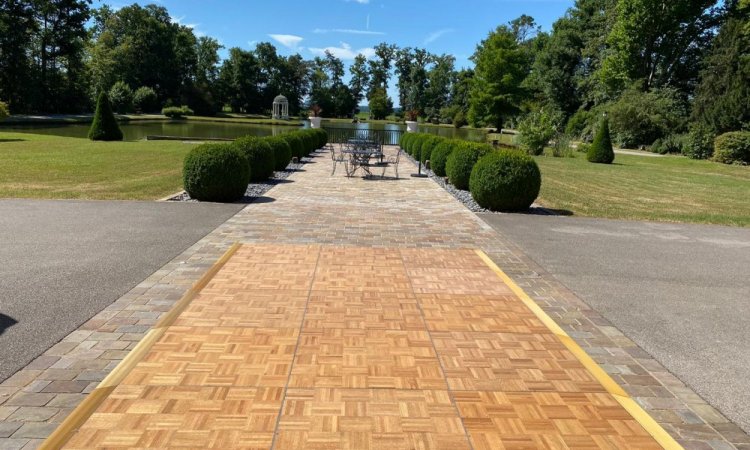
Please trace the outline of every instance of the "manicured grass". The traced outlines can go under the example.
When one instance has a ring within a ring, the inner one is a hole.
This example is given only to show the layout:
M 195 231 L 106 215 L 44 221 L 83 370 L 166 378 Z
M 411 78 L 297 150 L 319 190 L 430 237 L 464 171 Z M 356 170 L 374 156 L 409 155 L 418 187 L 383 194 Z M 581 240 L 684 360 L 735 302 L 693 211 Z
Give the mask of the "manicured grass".
M 748 227 L 750 223 L 750 166 L 732 166 L 706 161 L 697 161 L 682 157 L 657 157 L 635 156 L 618 154 L 613 165 L 590 164 L 581 153 L 577 153 L 575 158 L 556 158 L 541 156 L 536 158 L 542 172 L 542 188 L 538 202 L 546 207 L 568 211 L 578 216 L 661 221 L 721 224 Z
M 83 139 L 0 131 L 0 198 L 118 199 L 154 200 L 179 191 L 182 187 L 181 171 L 184 157 L 194 145 L 171 141 L 95 142 Z

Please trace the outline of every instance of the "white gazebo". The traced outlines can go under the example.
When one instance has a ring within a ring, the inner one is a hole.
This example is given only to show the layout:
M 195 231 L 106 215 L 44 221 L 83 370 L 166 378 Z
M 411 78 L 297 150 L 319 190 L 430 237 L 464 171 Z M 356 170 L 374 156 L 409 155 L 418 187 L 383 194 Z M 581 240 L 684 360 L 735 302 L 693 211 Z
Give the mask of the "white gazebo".
M 287 98 L 282 95 L 278 95 L 273 101 L 272 110 L 272 119 L 287 120 L 289 119 L 289 104 Z

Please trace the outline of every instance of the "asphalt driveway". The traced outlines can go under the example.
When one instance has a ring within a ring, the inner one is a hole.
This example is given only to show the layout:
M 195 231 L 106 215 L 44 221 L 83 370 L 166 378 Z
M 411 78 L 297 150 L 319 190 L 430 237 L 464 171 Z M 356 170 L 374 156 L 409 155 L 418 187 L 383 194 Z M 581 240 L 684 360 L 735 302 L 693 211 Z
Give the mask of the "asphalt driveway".
M 750 431 L 750 287 L 750 229 L 694 225 L 653 223 L 527 215 L 485 215 L 479 215 L 501 233 L 511 238 L 533 259 L 677 376 L 746 431 Z
M 240 210 L 244 205 L 231 205 L 183 203 L 22 200 L 0 200 L 0 381 L 4 380 L 182 252 Z

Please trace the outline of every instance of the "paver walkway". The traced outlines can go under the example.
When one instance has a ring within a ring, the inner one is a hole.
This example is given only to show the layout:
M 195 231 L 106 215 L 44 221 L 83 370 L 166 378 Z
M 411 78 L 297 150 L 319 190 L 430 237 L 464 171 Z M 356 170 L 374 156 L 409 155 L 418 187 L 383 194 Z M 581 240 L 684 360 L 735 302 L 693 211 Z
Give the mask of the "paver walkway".
M 240 247 L 199 294 L 164 329 L 163 334 L 116 387 L 106 383 L 104 401 L 64 446 L 69 449 L 183 447 L 227 449 L 245 448 L 284 449 L 319 448 L 361 450 L 377 448 L 402 449 L 606 448 L 652 449 L 661 447 L 561 341 L 473 250 L 378 249 L 344 247 L 249 245 Z
M 15 375 L 0 385 L 0 449 L 35 448 L 91 393 L 101 392 L 96 388 L 133 349 L 140 351 L 139 341 L 153 338 L 156 324 L 168 317 L 167 313 L 233 244 L 312 245 L 400 249 L 481 249 L 527 292 L 537 304 L 558 323 L 607 373 L 671 435 L 686 448 L 703 449 L 750 448 L 749 437 L 705 402 L 599 315 L 530 261 L 513 243 L 484 223 L 431 180 L 403 177 L 417 168 L 402 160 L 401 180 L 380 180 L 346 179 L 340 171 L 331 178 L 328 154 L 320 154 L 302 171 L 269 192 L 263 200 L 250 205 Z M 321 425 L 334 419 L 324 417 L 325 409 L 314 409 L 321 417 Z

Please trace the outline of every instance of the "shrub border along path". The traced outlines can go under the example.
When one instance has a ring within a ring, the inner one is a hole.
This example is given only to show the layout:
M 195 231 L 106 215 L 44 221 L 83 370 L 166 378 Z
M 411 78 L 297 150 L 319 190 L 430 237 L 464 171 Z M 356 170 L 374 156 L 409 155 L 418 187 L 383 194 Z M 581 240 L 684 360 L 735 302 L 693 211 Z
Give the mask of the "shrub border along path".
M 399 181 L 347 179 L 343 175 L 330 177 L 330 156 L 320 153 L 315 162 L 266 194 L 275 202 L 252 204 L 183 253 L 13 376 L 0 385 L 0 436 L 7 437 L 0 445 L 8 448 L 35 447 L 90 393 L 179 299 L 234 243 L 319 244 L 378 247 L 480 248 L 506 273 L 637 402 L 686 448 L 750 448 L 750 437 L 730 422 L 551 276 L 543 272 L 511 242 L 461 205 L 430 179 L 403 178 Z M 416 167 L 404 159 L 402 173 L 416 172 Z

